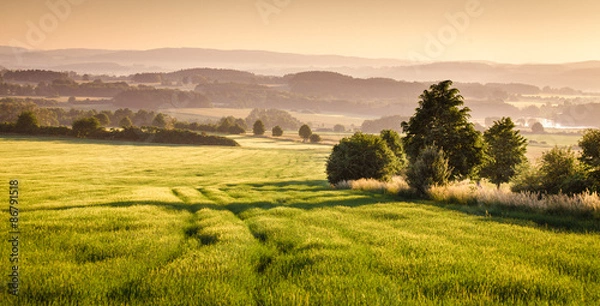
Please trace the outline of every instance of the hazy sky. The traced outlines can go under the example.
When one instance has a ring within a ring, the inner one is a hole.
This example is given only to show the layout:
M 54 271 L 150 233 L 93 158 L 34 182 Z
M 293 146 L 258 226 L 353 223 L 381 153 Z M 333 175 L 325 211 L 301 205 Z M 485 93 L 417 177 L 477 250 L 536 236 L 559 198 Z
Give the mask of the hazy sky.
M 226 49 L 252 49 L 311 54 L 335 54 L 368 57 L 431 60 L 486 60 L 515 63 L 532 62 L 568 62 L 600 59 L 600 0 L 530 0 L 395 0 L 183 0 L 179 1 L 131 0 L 0 0 L 0 45 L 20 45 L 38 49 L 83 48 L 124 49 L 148 49 L 166 47 L 192 47 Z

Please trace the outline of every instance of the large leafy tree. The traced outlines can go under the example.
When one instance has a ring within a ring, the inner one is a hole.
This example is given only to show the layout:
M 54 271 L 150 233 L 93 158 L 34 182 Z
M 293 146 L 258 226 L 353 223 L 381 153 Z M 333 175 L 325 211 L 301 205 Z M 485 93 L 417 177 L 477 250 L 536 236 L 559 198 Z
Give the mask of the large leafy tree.
M 502 118 L 494 123 L 483 135 L 486 145 L 486 160 L 481 170 L 481 176 L 487 178 L 499 188 L 502 183 L 507 183 L 515 176 L 518 166 L 526 160 L 525 154 L 527 149 L 526 140 L 515 128 L 515 125 L 510 118 Z
M 483 159 L 483 144 L 480 132 L 476 131 L 474 125 L 468 121 L 470 109 L 464 106 L 464 101 L 458 89 L 451 88 L 452 82 L 448 80 L 433 85 L 420 96 L 419 106 L 408 122 L 403 122 L 402 127 L 406 135 L 404 139 L 404 148 L 411 162 L 414 162 L 424 148 L 428 146 L 435 146 L 443 150 L 447 156 L 452 173 L 451 178 L 456 179 L 473 175 Z

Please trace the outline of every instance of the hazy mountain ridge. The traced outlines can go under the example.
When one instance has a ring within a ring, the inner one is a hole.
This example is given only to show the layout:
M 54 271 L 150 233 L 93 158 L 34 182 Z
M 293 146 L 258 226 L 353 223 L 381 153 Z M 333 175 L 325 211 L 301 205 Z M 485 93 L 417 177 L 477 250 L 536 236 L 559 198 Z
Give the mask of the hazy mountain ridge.
M 118 75 L 127 75 L 144 72 L 168 72 L 195 67 L 220 68 L 242 70 L 261 74 L 282 76 L 286 74 L 317 70 L 325 70 L 362 78 L 384 77 L 399 80 L 427 82 L 448 79 L 461 82 L 496 83 L 522 83 L 535 85 L 541 87 L 549 86 L 558 88 L 567 87 L 583 90 L 600 91 L 600 84 L 596 81 L 600 75 L 600 61 L 593 61 L 559 64 L 505 64 L 482 61 L 455 62 L 418 63 L 394 59 L 377 59 L 332 55 L 307 55 L 250 50 L 225 50 L 190 48 L 165 48 L 139 51 L 135 50 L 68 49 L 41 51 L 36 51 L 0 46 L 0 65 L 10 69 L 45 69 L 83 73 Z

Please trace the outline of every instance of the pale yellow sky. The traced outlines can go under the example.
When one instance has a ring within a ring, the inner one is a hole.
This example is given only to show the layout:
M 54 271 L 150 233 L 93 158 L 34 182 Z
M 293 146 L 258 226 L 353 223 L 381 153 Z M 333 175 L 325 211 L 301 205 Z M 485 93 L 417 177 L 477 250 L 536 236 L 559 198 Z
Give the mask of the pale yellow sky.
M 600 2 L 593 0 L 556 1 L 478 0 L 424 0 L 420 1 L 348 0 L 195 0 L 169 1 L 147 0 L 1 0 L 0 5 L 0 45 L 17 45 L 38 49 L 83 48 L 122 49 L 148 49 L 166 47 L 191 47 L 225 49 L 252 49 L 310 54 L 335 54 L 379 58 L 415 59 L 436 61 L 459 60 L 485 60 L 514 63 L 535 62 L 569 62 L 600 59 L 600 40 L 596 38 L 600 32 Z

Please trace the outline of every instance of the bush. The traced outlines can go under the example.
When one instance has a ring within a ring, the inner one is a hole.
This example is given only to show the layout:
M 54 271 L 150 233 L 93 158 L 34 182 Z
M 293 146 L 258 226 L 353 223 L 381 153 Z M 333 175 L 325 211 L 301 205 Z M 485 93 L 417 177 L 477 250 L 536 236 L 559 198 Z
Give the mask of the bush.
M 18 117 L 15 127 L 17 132 L 31 134 L 36 132 L 39 127 L 38 122 L 36 115 L 33 112 L 29 111 L 25 111 L 27 112 L 22 112 Z
M 91 118 L 86 118 L 77 120 L 73 123 L 72 128 L 73 134 L 77 137 L 82 138 L 86 138 L 100 129 L 100 123 L 98 119 L 94 117 L 89 117 Z
M 344 133 L 346 130 L 345 126 L 341 125 L 342 124 L 337 124 L 333 127 L 333 131 L 337 133 Z
M 537 134 L 541 134 L 545 133 L 545 130 L 542 124 L 538 122 L 535 122 L 531 127 L 532 132 Z
M 306 125 L 302 125 L 299 130 L 299 135 L 305 142 L 309 139 L 312 134 L 312 130 L 311 129 L 308 125 L 304 124 Z
M 359 132 L 355 134 L 351 137 L 342 139 L 339 144 L 335 145 L 332 152 L 327 161 L 326 171 L 329 182 L 334 185 L 342 181 L 347 181 L 363 179 L 371 179 L 387 181 L 391 179 L 394 174 L 398 172 L 398 166 L 396 157 L 392 151 L 388 148 L 385 141 L 379 137 L 374 135 L 363 134 Z
M 275 137 L 281 137 L 283 134 L 283 129 L 279 126 L 275 126 L 272 130 L 272 136 Z
M 448 184 L 451 174 L 451 170 L 449 166 L 449 162 L 443 150 L 433 146 L 426 146 L 417 157 L 415 161 L 409 165 L 406 175 L 409 186 L 417 190 L 417 192 L 423 195 L 427 194 L 430 188 L 434 186 L 444 186 Z
M 586 171 L 579 163 L 573 151 L 569 148 L 560 148 L 556 147 L 547 152 L 544 152 L 537 166 L 529 169 L 524 169 L 515 180 L 512 190 L 516 192 L 530 192 L 552 194 L 557 194 L 561 193 L 568 194 L 579 194 L 589 189 L 594 185 L 588 180 Z
M 256 120 L 253 126 L 253 134 L 259 136 L 264 135 L 265 131 L 265 127 L 262 121 L 260 120 Z
M 313 143 L 317 143 L 321 142 L 322 139 L 321 139 L 320 135 L 316 134 L 312 134 L 310 137 L 310 142 Z

